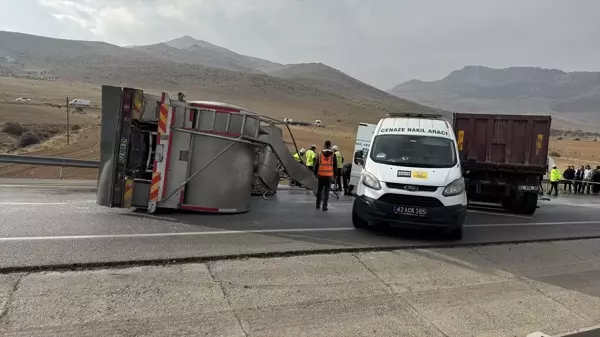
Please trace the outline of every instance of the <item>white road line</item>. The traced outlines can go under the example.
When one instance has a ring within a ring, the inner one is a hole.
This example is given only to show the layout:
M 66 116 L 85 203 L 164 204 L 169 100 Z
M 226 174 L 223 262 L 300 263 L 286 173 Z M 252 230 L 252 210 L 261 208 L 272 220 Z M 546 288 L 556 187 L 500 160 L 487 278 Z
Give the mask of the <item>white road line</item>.
M 481 224 L 465 225 L 465 227 L 504 227 L 527 226 L 558 226 L 567 225 L 590 224 L 600 224 L 600 220 L 593 220 L 591 221 L 577 221 L 555 222 L 542 222 L 534 223 L 536 222 L 528 223 L 517 223 L 495 224 Z
M 92 203 L 96 201 L 94 200 L 69 200 L 71 201 L 61 202 L 0 202 L 0 206 L 4 205 L 9 206 L 31 205 L 75 205 L 85 203 Z
M 71 203 L 59 202 L 0 202 L 0 206 L 3 205 L 9 206 L 24 205 L 68 205 Z
M 96 235 L 78 235 L 56 236 L 30 237 L 6 237 L 0 238 L 0 242 L 30 241 L 53 240 L 97 239 L 131 238 L 146 237 L 166 237 L 189 236 L 231 235 L 234 234 L 266 234 L 289 233 L 351 231 L 356 230 L 351 227 L 344 227 L 342 228 L 309 228 L 287 229 L 270 229 L 248 230 L 215 231 L 193 232 L 155 233 L 112 234 Z M 531 226 L 557 226 L 566 225 L 589 224 L 600 224 L 600 220 L 595 221 L 561 222 L 529 223 L 495 224 L 481 224 L 465 225 L 465 227 L 515 227 L 520 226 L 524 227 Z
M 91 189 L 96 189 L 97 187 L 92 185 L 88 186 L 84 185 L 41 185 L 43 184 L 37 185 L 36 185 L 14 184 L 0 184 L 0 187 L 17 187 L 22 188 L 20 187 L 39 188 L 53 188 L 74 189 L 78 188 Z
M 468 213 L 477 213 L 482 214 L 504 216 L 509 217 L 513 217 L 527 219 L 534 219 L 534 217 L 515 214 L 504 213 L 491 211 L 486 211 L 474 209 L 468 209 Z
M 244 234 L 258 234 L 281 233 L 313 232 L 334 231 L 345 231 L 354 230 L 354 228 L 345 227 L 347 228 L 311 228 L 289 229 L 273 229 L 251 230 L 212 231 L 198 232 L 186 232 L 164 233 L 153 233 L 117 234 L 95 235 L 54 236 L 34 237 L 8 237 L 0 238 L 0 242 L 19 241 L 55 240 L 82 239 L 113 238 L 124 238 L 147 237 L 196 236 L 219 235 Z

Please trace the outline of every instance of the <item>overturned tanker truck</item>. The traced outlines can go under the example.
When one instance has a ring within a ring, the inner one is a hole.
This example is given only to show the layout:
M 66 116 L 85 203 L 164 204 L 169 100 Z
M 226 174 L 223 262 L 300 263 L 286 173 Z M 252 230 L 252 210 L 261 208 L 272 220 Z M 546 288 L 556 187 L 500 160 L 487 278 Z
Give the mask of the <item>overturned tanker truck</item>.
M 167 93 L 152 95 L 137 89 L 102 85 L 101 153 L 97 197 L 97 204 L 108 207 L 125 208 L 143 208 L 152 214 L 157 208 L 178 209 L 216 213 L 240 213 L 250 210 L 251 195 L 262 195 L 275 192 L 281 176 L 288 176 L 314 192 L 317 186 L 316 179 L 311 171 L 294 159 L 282 137 L 281 125 L 291 132 L 285 123 L 233 105 L 217 102 L 172 100 Z

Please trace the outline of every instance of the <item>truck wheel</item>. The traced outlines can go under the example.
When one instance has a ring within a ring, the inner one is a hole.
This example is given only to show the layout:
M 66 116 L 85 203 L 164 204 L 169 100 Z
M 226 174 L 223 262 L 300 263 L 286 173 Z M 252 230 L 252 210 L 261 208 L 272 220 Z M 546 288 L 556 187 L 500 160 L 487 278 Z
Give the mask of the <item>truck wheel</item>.
M 537 208 L 538 195 L 534 193 L 527 193 L 522 196 L 522 203 L 518 210 L 519 213 L 523 214 L 530 215 L 534 214 Z
M 452 230 L 447 233 L 447 239 L 455 241 L 462 240 L 463 236 L 463 226 L 459 227 L 461 228 L 457 228 Z
M 356 211 L 356 199 L 353 203 L 352 212 L 352 222 L 354 227 L 357 228 L 364 228 L 368 227 L 368 222 L 364 220 L 359 217 Z

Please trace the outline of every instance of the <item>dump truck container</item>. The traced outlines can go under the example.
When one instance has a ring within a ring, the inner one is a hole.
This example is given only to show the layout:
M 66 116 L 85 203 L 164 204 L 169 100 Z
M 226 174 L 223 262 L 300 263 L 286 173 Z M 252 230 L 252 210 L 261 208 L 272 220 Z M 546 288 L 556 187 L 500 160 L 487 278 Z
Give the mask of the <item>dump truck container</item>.
M 533 214 L 537 207 L 537 200 L 540 189 L 540 180 L 547 171 L 549 138 L 552 118 L 548 115 L 503 115 L 468 113 L 455 113 L 454 118 L 454 131 L 457 138 L 460 160 L 465 180 L 469 201 L 494 202 L 500 202 L 509 210 L 525 214 Z

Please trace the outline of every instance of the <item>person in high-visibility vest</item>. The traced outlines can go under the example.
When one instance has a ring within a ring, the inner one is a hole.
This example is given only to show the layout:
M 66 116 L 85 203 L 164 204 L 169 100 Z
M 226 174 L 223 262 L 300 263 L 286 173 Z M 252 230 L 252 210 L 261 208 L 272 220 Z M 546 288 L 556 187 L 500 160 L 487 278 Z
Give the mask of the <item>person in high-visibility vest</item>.
M 558 170 L 556 165 L 552 165 L 554 166 L 550 172 L 550 179 L 551 187 L 548 193 L 550 195 L 551 195 L 553 190 L 554 190 L 554 196 L 558 196 L 558 185 L 560 180 L 562 176 L 560 170 Z
M 296 152 L 293 156 L 296 161 L 301 162 L 305 162 L 305 155 L 306 151 L 303 147 L 299 152 Z
M 305 161 L 305 154 L 306 150 L 303 148 L 298 152 L 296 152 L 293 156 L 296 161 L 303 164 Z M 290 186 L 300 186 L 298 182 L 293 179 L 290 179 Z
M 342 189 L 342 177 L 343 157 L 339 151 L 337 145 L 334 145 L 332 148 L 336 157 L 336 161 L 337 165 L 334 169 L 334 176 L 335 174 L 334 182 L 334 186 L 336 191 L 341 191 Z
M 314 144 L 312 145 L 311 145 L 310 149 L 306 151 L 305 156 L 305 163 L 307 167 L 308 168 L 312 171 L 314 171 L 316 156 L 315 149 L 316 151 L 316 145 Z
M 334 170 L 337 166 L 336 157 L 331 149 L 331 143 L 328 139 L 324 144 L 324 149 L 319 154 L 315 162 L 315 170 L 318 182 L 316 201 L 316 208 L 319 209 L 321 205 L 321 200 L 323 203 L 322 210 L 327 212 L 328 208 L 329 193 L 334 174 Z

